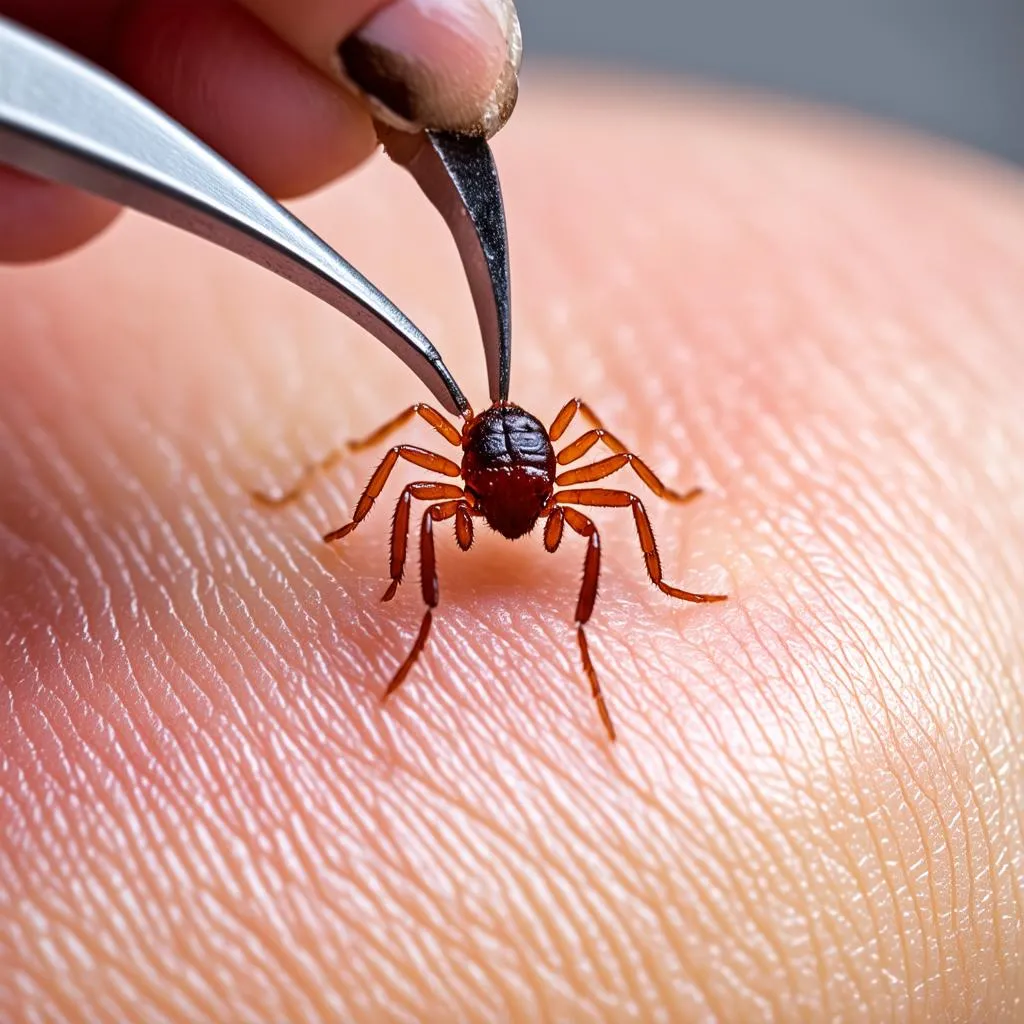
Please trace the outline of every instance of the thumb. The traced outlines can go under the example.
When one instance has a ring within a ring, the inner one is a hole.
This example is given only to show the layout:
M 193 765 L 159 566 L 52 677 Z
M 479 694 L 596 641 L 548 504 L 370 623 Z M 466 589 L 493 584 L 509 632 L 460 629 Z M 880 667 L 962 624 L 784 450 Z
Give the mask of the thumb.
M 520 25 L 513 0 L 363 0 L 338 3 L 331 0 L 239 0 L 314 65 L 366 96 L 376 116 L 400 128 L 410 125 L 491 136 L 508 120 L 517 98 L 517 78 L 522 52 Z

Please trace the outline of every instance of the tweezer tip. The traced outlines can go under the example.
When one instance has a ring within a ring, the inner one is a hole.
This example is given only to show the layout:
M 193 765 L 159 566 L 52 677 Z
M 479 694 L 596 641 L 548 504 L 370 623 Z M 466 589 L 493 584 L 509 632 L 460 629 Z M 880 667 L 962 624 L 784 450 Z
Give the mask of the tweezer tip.
M 390 157 L 409 170 L 426 196 L 441 214 L 456 242 L 475 304 L 485 350 L 491 400 L 507 401 L 510 386 L 511 326 L 510 276 L 507 229 L 501 187 L 493 155 L 485 138 L 448 132 L 428 131 L 415 136 L 381 128 L 381 138 Z
M 508 398 L 510 379 L 511 333 L 510 274 L 507 229 L 501 185 L 492 152 L 486 138 L 445 132 L 427 132 L 451 180 L 473 227 L 476 243 L 469 254 L 462 253 L 467 276 L 474 294 L 487 357 L 492 400 L 504 401 Z

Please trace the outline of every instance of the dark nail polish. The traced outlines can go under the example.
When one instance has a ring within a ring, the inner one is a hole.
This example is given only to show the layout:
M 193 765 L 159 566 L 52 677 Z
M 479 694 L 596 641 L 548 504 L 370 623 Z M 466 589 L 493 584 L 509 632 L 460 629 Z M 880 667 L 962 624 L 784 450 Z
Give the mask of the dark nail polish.
M 344 40 L 338 48 L 343 71 L 359 89 L 405 121 L 417 122 L 417 106 L 415 92 L 409 81 L 410 71 L 407 59 L 391 51 L 363 40 L 356 34 Z

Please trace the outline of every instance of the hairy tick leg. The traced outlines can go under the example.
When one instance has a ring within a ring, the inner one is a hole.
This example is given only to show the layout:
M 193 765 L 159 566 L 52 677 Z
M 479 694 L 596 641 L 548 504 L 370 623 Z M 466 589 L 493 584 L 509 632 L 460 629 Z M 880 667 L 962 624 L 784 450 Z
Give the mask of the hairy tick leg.
M 305 467 L 294 485 L 288 490 L 279 494 L 270 494 L 266 492 L 258 491 L 251 492 L 251 496 L 255 502 L 267 507 L 276 508 L 290 504 L 299 499 L 309 486 L 313 478 L 320 473 L 328 471 L 341 459 L 343 453 L 341 449 L 335 449 L 330 452 L 322 459 Z
M 349 441 L 346 446 L 349 451 L 359 451 L 378 444 L 407 422 L 417 415 L 425 421 L 454 446 L 461 446 L 461 432 L 447 420 L 443 414 L 425 403 L 417 403 L 400 413 L 364 438 Z
M 400 458 L 413 464 L 452 477 L 460 476 L 460 467 L 455 463 L 435 453 L 407 445 L 399 445 L 390 449 L 376 469 L 356 505 L 352 522 L 325 535 L 324 540 L 328 542 L 339 539 L 347 535 L 368 515 Z M 462 497 L 462 489 L 453 485 L 424 483 L 416 485 L 422 490 L 413 494 L 418 497 L 451 498 Z M 426 488 L 435 488 L 436 492 L 427 492 Z
M 651 581 L 668 596 L 695 603 L 713 603 L 727 600 L 727 595 L 698 594 L 673 587 L 663 581 L 660 558 L 651 524 L 645 508 L 640 498 L 632 493 L 618 490 L 594 488 L 564 490 L 555 495 L 555 502 L 564 505 L 580 505 L 594 507 L 631 507 L 646 567 Z
M 599 714 L 612 742 L 616 741 L 616 731 L 602 693 L 599 681 L 590 655 L 589 648 L 584 629 L 582 625 L 578 625 L 578 643 L 585 672 L 591 685 L 592 695 L 597 705 Z
M 687 502 L 702 494 L 702 488 L 696 487 L 682 494 L 666 486 L 653 472 L 644 461 L 634 454 L 626 452 L 620 452 L 589 465 L 563 472 L 556 477 L 555 482 L 558 486 L 568 486 L 600 480 L 629 465 L 640 479 L 658 497 L 678 503 Z
M 600 717 L 612 741 L 616 740 L 616 733 L 590 656 L 583 625 L 591 616 L 597 595 L 600 572 L 600 535 L 594 522 L 574 508 L 567 507 L 556 507 L 551 512 L 545 525 L 545 547 L 550 553 L 556 551 L 561 543 L 564 523 L 588 541 L 584 564 L 583 577 L 575 615 L 578 630 L 577 634 L 584 670 L 591 686 L 592 695 L 596 703 Z
M 448 500 L 428 507 L 424 513 L 421 526 L 420 546 L 421 566 L 421 592 L 427 609 L 412 648 L 387 687 L 382 702 L 386 700 L 403 682 L 425 646 L 432 622 L 432 610 L 437 606 L 439 599 L 439 585 L 436 570 L 436 562 L 433 529 L 433 523 L 457 516 L 464 503 L 460 500 Z
M 380 442 L 415 416 L 418 415 L 455 447 L 461 446 L 461 432 L 438 411 L 425 403 L 417 403 L 397 415 L 365 438 L 347 442 L 344 449 L 334 449 L 322 459 L 305 467 L 294 485 L 287 491 L 274 495 L 259 491 L 252 492 L 253 500 L 267 507 L 280 507 L 296 501 L 307 488 L 315 475 L 329 470 L 340 460 L 345 451 L 357 452 Z
M 615 453 L 626 452 L 626 447 L 615 436 L 605 429 L 602 422 L 587 404 L 580 399 L 574 398 L 565 404 L 556 417 L 549 431 L 551 441 L 557 441 L 564 433 L 577 414 L 592 426 L 600 431 L 599 437 L 590 442 L 579 454 L 583 454 L 587 450 L 599 439 Z

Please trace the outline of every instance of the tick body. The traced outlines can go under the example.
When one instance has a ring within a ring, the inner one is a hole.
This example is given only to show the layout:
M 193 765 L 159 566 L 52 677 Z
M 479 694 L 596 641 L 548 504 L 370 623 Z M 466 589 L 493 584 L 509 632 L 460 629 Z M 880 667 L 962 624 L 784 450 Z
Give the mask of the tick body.
M 347 444 L 350 452 L 374 446 L 418 415 L 452 446 L 463 451 L 460 462 L 429 450 L 407 445 L 394 445 L 384 456 L 356 504 L 351 522 L 323 536 L 328 544 L 347 536 L 369 514 L 399 459 L 449 478 L 461 478 L 464 486 L 435 480 L 412 482 L 402 490 L 395 507 L 390 546 L 390 583 L 381 600 L 393 598 L 404 576 L 411 513 L 414 501 L 425 501 L 419 532 L 421 593 L 427 608 L 412 649 L 390 682 L 385 698 L 402 684 L 426 643 L 439 597 L 433 530 L 435 523 L 453 519 L 456 542 L 464 552 L 473 544 L 475 522 L 480 520 L 510 541 L 527 535 L 544 519 L 543 540 L 547 552 L 559 549 L 566 526 L 586 541 L 582 583 L 575 611 L 578 644 L 585 673 L 604 726 L 613 741 L 616 734 L 589 651 L 584 627 L 593 610 L 599 582 L 601 545 L 598 528 L 580 507 L 630 508 L 649 578 L 665 595 L 697 604 L 724 601 L 726 596 L 691 593 L 664 582 L 655 537 L 643 501 L 630 491 L 586 486 L 628 466 L 655 496 L 683 504 L 701 494 L 700 487 L 681 494 L 665 486 L 645 463 L 608 432 L 586 404 L 575 398 L 565 404 L 548 429 L 529 412 L 509 403 L 496 403 L 475 417 L 469 412 L 460 429 L 431 407 L 420 403 L 404 411 L 366 438 Z M 591 428 L 556 453 L 555 446 L 577 415 Z M 612 453 L 578 468 L 559 469 L 580 460 L 598 444 Z M 298 496 L 301 486 L 276 499 L 261 498 L 265 503 L 281 504 Z M 307 474 L 335 462 L 341 453 L 333 453 Z
M 546 509 L 554 492 L 556 476 L 556 456 L 547 430 L 540 421 L 517 406 L 496 404 L 469 421 L 466 428 L 461 472 L 467 494 L 488 525 L 507 539 L 514 540 L 530 532 Z

